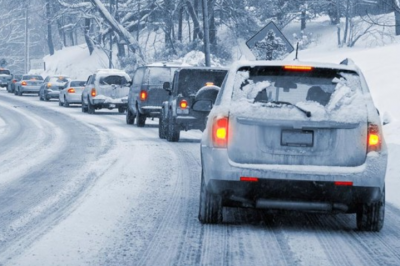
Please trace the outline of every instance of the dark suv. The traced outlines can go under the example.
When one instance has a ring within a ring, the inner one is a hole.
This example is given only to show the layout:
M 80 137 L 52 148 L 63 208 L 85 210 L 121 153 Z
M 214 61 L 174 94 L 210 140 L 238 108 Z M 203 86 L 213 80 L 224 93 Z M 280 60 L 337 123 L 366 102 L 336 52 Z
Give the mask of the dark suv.
M 169 92 L 169 100 L 164 102 L 159 123 L 159 137 L 164 138 L 172 142 L 179 141 L 181 130 L 188 130 L 195 129 L 204 130 L 207 117 L 213 103 L 218 93 L 219 89 L 226 75 L 227 70 L 221 68 L 191 67 L 186 67 L 176 71 L 173 80 L 172 87 L 169 82 L 164 83 L 164 89 Z M 215 95 L 208 102 L 201 98 L 205 95 Z M 208 108 L 203 108 L 199 105 L 205 103 L 211 106 Z M 196 104 L 200 98 L 199 104 Z
M 163 101 L 168 100 L 168 92 L 163 89 L 163 82 L 171 82 L 174 71 L 178 69 L 179 66 L 163 64 L 153 64 L 137 68 L 133 80 L 133 84 L 129 92 L 128 101 L 128 108 L 126 114 L 126 124 L 133 124 L 136 117 L 136 123 L 138 127 L 143 127 L 147 117 L 159 117 Z

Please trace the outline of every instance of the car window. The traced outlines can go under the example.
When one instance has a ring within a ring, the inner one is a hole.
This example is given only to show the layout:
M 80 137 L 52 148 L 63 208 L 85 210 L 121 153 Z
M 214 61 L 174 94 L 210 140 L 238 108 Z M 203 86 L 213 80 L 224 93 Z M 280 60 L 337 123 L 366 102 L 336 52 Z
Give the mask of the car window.
M 70 86 L 73 87 L 81 87 L 85 86 L 85 81 L 71 81 Z
M 153 67 L 149 68 L 149 74 L 148 72 L 149 78 L 145 81 L 150 85 L 161 85 L 165 82 L 171 81 L 172 80 L 174 71 L 177 68 L 161 67 Z
M 0 69 L 0 74 L 5 74 L 10 75 L 10 71 L 6 69 Z
M 190 95 L 195 95 L 197 91 L 208 83 L 212 83 L 217 86 L 221 86 L 222 83 L 226 75 L 227 71 L 225 70 L 220 70 L 198 69 L 182 69 L 179 73 L 177 93 L 178 95 L 180 94 L 185 97 L 192 96 Z
M 146 68 L 138 68 L 135 73 L 133 81 L 133 85 L 140 86 L 142 82 L 145 69 Z
M 102 85 L 124 85 L 128 83 L 126 77 L 117 75 L 111 75 L 109 76 L 101 77 L 99 81 L 99 84 Z
M 345 87 L 352 91 L 356 90 L 361 92 L 361 86 L 360 79 L 357 73 L 353 71 L 337 70 L 333 69 L 315 68 L 309 71 L 285 70 L 284 67 L 279 66 L 277 67 L 246 67 L 239 70 L 236 77 L 235 86 L 233 94 L 233 100 L 247 99 L 248 103 L 282 101 L 293 104 L 310 101 L 318 103 L 325 106 L 329 103 L 334 93 L 340 88 Z

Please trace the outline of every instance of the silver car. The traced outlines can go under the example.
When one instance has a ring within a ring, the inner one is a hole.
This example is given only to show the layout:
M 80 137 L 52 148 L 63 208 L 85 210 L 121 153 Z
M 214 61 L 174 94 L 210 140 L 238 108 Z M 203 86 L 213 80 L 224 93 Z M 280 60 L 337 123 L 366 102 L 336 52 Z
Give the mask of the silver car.
M 66 76 L 62 75 L 56 75 L 52 76 L 47 76 L 44 82 L 40 88 L 39 92 L 38 94 L 41 101 L 48 101 L 51 99 L 55 99 L 53 98 L 59 99 L 59 95 L 61 90 L 63 90 L 65 85 L 68 81 L 70 79 Z
M 64 87 L 64 89 L 60 91 L 59 98 L 59 104 L 60 106 L 69 107 L 70 104 L 81 104 L 82 93 L 85 85 L 85 81 L 73 80 L 69 80 Z
M 15 83 L 15 85 L 14 94 L 17 95 L 21 96 L 25 93 L 33 93 L 37 94 L 39 91 L 40 87 L 43 83 L 43 77 L 39 75 L 33 75 L 25 74 L 24 76 L 23 74 L 21 80 Z
M 356 213 L 357 226 L 359 230 L 378 231 L 383 227 L 385 203 L 385 177 L 388 153 L 382 132 L 380 117 L 371 97 L 367 84 L 361 72 L 354 64 L 347 60 L 339 64 L 311 64 L 296 62 L 289 65 L 275 61 L 239 62 L 231 68 L 212 109 L 201 142 L 202 174 L 199 219 L 202 223 L 222 223 L 222 208 L 228 206 L 267 209 L 290 210 L 333 213 Z M 193 108 L 199 110 L 210 109 L 211 101 L 203 100 L 195 103 Z

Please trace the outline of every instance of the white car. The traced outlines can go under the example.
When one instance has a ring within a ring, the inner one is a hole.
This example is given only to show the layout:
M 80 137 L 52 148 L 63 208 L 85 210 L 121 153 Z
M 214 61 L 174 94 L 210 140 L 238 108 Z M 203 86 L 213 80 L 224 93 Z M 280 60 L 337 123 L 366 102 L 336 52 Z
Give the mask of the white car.
M 89 76 L 82 94 L 82 112 L 87 112 L 90 114 L 94 114 L 96 109 L 106 108 L 111 110 L 117 108 L 120 113 L 123 113 L 127 107 L 128 95 L 131 84 L 132 86 L 132 81 L 128 74 L 125 71 L 116 69 L 99 69 L 94 74 Z
M 75 80 L 69 80 L 64 87 L 64 89 L 60 91 L 59 98 L 59 104 L 60 106 L 69 107 L 70 104 L 81 104 L 82 102 L 82 93 L 84 89 L 85 85 L 85 81 Z
M 202 170 L 199 220 L 203 223 L 218 223 L 223 221 L 222 209 L 229 206 L 265 209 L 291 210 L 332 213 L 356 213 L 357 226 L 359 230 L 372 231 L 380 231 L 384 221 L 385 197 L 385 177 L 388 155 L 387 148 L 383 136 L 380 118 L 362 73 L 353 63 L 331 64 L 293 62 L 273 61 L 243 61 L 235 64 L 230 70 L 222 86 L 208 120 L 201 142 L 201 156 Z M 197 106 L 205 108 L 210 104 L 199 104 Z

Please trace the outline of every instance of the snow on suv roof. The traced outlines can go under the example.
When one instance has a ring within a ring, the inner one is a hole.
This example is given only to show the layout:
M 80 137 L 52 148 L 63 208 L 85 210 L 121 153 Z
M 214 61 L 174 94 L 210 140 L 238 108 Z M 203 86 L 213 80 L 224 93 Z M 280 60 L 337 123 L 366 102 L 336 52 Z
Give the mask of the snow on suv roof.
M 99 69 L 95 72 L 98 73 L 127 73 L 123 70 L 117 69 Z

